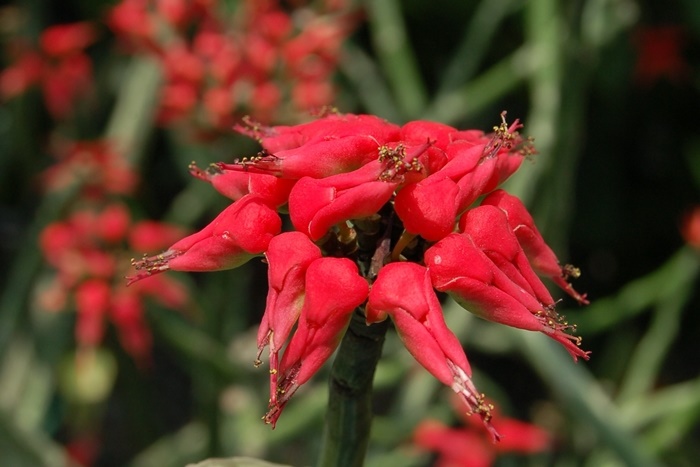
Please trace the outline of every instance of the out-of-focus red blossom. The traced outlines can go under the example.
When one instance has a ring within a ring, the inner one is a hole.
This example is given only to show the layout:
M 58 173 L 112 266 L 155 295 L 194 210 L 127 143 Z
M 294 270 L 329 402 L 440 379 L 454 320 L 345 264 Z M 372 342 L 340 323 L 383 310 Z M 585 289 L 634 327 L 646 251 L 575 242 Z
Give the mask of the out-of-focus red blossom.
M 86 467 L 92 466 L 99 455 L 101 442 L 94 434 L 87 434 L 83 433 L 68 442 L 65 446 L 67 453 L 71 460 L 81 466 Z
M 128 243 L 135 251 L 155 251 L 162 247 L 174 243 L 182 237 L 184 233 L 182 228 L 171 225 L 165 224 L 159 222 L 146 220 L 138 222 L 132 227 L 128 233 Z
M 44 68 L 44 63 L 41 57 L 38 53 L 31 51 L 26 51 L 16 59 L 15 63 L 1 72 L 0 73 L 0 93 L 4 99 L 9 99 L 22 94 L 30 87 L 41 80 Z
M 124 40 L 128 46 L 137 49 L 157 49 L 155 37 L 156 23 L 156 18 L 152 17 L 148 9 L 149 0 L 123 0 L 115 5 L 108 16 L 107 22 L 110 28 Z
M 42 90 L 47 110 L 55 119 L 63 119 L 70 116 L 77 100 L 88 95 L 92 87 L 92 61 L 83 51 L 95 41 L 97 35 L 94 26 L 85 22 L 79 22 L 48 27 L 40 35 L 38 47 L 17 44 L 14 48 L 14 63 L 0 73 L 0 98 L 9 99 L 22 94 L 33 86 L 39 86 Z
M 647 87 L 664 78 L 676 84 L 689 77 L 691 70 L 683 54 L 683 49 L 686 41 L 685 32 L 680 25 L 663 25 L 661 26 L 640 26 L 633 34 L 633 43 L 637 50 L 637 60 L 635 65 L 634 76 L 639 85 Z
M 269 263 L 269 290 L 265 312 L 258 333 L 258 366 L 265 346 L 270 346 L 270 407 L 263 420 L 274 426 L 293 393 L 319 369 L 335 349 L 355 309 L 367 299 L 363 314 L 368 325 L 391 318 L 407 349 L 430 373 L 458 394 L 469 413 L 479 414 L 494 440 L 500 437 L 490 422 L 492 407 L 471 381 L 471 368 L 460 342 L 445 324 L 435 289 L 451 293 L 465 308 L 495 322 L 543 333 L 561 343 L 574 358 L 588 358 L 588 353 L 579 348 L 580 338 L 569 334 L 574 328 L 555 312 L 555 301 L 534 271 L 550 278 L 581 303 L 588 302 L 567 283 L 568 277 L 578 275 L 574 267 L 562 266 L 540 235 L 522 203 L 497 189 L 534 151 L 530 140 L 519 136 L 520 123 L 508 124 L 505 119 L 488 134 L 475 130 L 460 130 L 436 122 L 414 121 L 400 127 L 370 115 L 341 115 L 330 111 L 311 122 L 292 126 L 267 126 L 248 117 L 234 129 L 259 141 L 263 149 L 256 154 L 230 163 L 218 162 L 203 170 L 192 164 L 189 171 L 234 201 L 208 227 L 172 245 L 166 252 L 133 263 L 139 272 L 128 280 L 141 285 L 148 276 L 170 269 L 201 271 L 237 267 L 262 252 Z M 288 213 L 295 231 L 280 233 L 281 222 L 274 210 Z M 274 1 L 246 4 L 258 14 L 270 12 Z M 510 434 L 512 425 L 503 424 L 503 431 Z M 480 206 L 471 206 L 484 196 Z
M 297 118 L 303 113 L 332 103 L 335 92 L 331 82 L 338 61 L 342 43 L 354 29 L 356 23 L 350 5 L 321 3 L 292 5 L 283 5 L 278 1 L 241 1 L 232 14 L 223 15 L 217 2 L 205 0 L 122 0 L 109 13 L 108 24 L 131 50 L 155 56 L 161 63 L 165 72 L 165 82 L 162 89 L 159 122 L 164 125 L 178 125 L 186 121 L 188 128 L 197 128 L 195 136 L 204 137 L 229 128 L 240 114 L 249 114 L 258 120 L 269 121 L 282 116 Z
M 88 279 L 77 286 L 75 293 L 75 303 L 77 315 L 76 338 L 80 344 L 90 347 L 96 346 L 102 339 L 104 332 L 104 319 L 110 305 L 110 298 L 111 292 L 109 284 L 100 279 Z
M 39 41 L 42 50 L 48 55 L 58 57 L 77 54 L 81 52 L 95 41 L 96 37 L 96 32 L 93 25 L 86 22 L 78 22 L 69 24 L 59 25 L 47 28 L 41 33 Z
M 493 424 L 502 437 L 499 443 L 493 443 L 487 430 L 480 424 L 474 423 L 471 417 L 462 417 L 465 426 L 459 427 L 450 427 L 437 420 L 425 420 L 416 427 L 413 437 L 414 444 L 418 447 L 436 454 L 437 459 L 434 465 L 442 467 L 489 467 L 493 465 L 501 454 L 508 454 L 529 455 L 547 452 L 551 443 L 551 437 L 546 431 L 539 427 L 528 423 L 502 416 L 496 412 L 493 418 Z
M 695 249 L 700 250 L 700 206 L 696 206 L 687 212 L 683 217 L 681 228 L 681 233 L 686 243 Z
M 57 271 L 50 284 L 39 293 L 38 304 L 48 311 L 57 312 L 71 305 L 70 296 L 77 315 L 75 334 L 79 346 L 94 347 L 101 343 L 107 323 L 111 322 L 115 327 L 123 348 L 141 364 L 147 363 L 150 357 L 151 334 L 143 315 L 144 299 L 151 298 L 171 309 L 185 310 L 189 301 L 187 292 L 181 283 L 163 276 L 127 289 L 122 285 L 123 276 L 118 265 L 122 256 L 138 247 L 164 248 L 171 240 L 183 237 L 182 229 L 151 221 L 132 224 L 130 213 L 124 204 L 113 203 L 100 207 L 85 207 L 70 214 L 66 220 L 49 224 L 40 234 L 39 245 L 46 261 Z
M 54 153 L 58 161 L 42 173 L 40 181 L 45 189 L 50 192 L 63 190 L 75 183 L 81 183 L 81 188 L 85 197 L 101 198 L 105 195 L 127 195 L 132 193 L 138 181 L 138 175 L 122 155 L 114 147 L 109 141 L 93 141 L 61 142 L 56 145 Z

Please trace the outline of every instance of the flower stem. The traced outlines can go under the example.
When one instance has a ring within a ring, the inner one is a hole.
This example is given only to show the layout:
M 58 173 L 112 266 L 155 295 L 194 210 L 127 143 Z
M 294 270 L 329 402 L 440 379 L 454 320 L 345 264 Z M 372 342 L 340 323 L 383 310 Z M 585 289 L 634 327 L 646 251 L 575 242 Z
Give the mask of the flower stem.
M 376 365 L 381 355 L 384 338 L 388 325 L 388 321 L 367 326 L 361 313 L 355 312 L 347 332 L 344 337 L 332 367 L 329 385 L 329 400 L 321 451 L 317 466 L 321 467 L 332 466 L 362 466 L 369 439 L 372 415 L 372 384 Z

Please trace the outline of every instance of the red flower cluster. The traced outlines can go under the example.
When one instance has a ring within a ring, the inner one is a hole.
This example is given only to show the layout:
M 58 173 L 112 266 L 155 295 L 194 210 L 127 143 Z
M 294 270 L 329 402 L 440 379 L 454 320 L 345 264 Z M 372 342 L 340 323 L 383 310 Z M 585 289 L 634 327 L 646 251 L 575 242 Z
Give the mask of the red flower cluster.
M 76 339 L 81 348 L 92 348 L 100 344 L 104 335 L 106 321 L 113 323 L 118 333 L 123 348 L 142 364 L 150 357 L 151 335 L 144 319 L 144 298 L 151 297 L 169 308 L 182 309 L 188 302 L 187 293 L 179 283 L 163 275 L 152 282 L 145 282 L 133 288 L 125 289 L 122 284 L 123 275 L 119 266 L 121 258 L 129 250 L 161 248 L 183 235 L 180 229 L 151 221 L 145 221 L 132 224 L 128 209 L 123 204 L 111 204 L 99 210 L 86 208 L 75 211 L 65 220 L 49 224 L 42 232 L 40 238 L 40 247 L 47 262 L 56 269 L 56 273 L 48 287 L 39 296 L 39 304 L 44 310 L 57 312 L 73 306 L 77 314 Z
M 192 166 L 192 173 L 235 201 L 203 230 L 178 242 L 162 254 L 133 262 L 139 273 L 129 279 L 130 284 L 164 270 L 202 271 L 237 267 L 257 255 L 264 255 L 269 265 L 269 292 L 265 313 L 258 335 L 258 358 L 269 345 L 271 372 L 270 409 L 264 420 L 274 425 L 292 394 L 313 375 L 335 350 L 355 309 L 363 304 L 368 325 L 391 317 L 405 345 L 420 364 L 457 393 L 467 406 L 489 426 L 491 407 L 473 385 L 468 360 L 457 337 L 446 327 L 435 289 L 449 293 L 465 308 L 489 320 L 528 330 L 540 331 L 563 344 L 573 357 L 589 358 L 579 347 L 580 339 L 567 333 L 572 328 L 555 312 L 555 302 L 536 274 L 547 276 L 582 304 L 587 302 L 565 280 L 578 274 L 574 267 L 560 265 L 519 200 L 496 188 L 518 168 L 525 157 L 534 152 L 530 142 L 518 135 L 519 122 L 508 125 L 505 120 L 489 134 L 474 130 L 462 131 L 437 123 L 417 120 L 400 127 L 373 116 L 332 114 L 303 125 L 267 127 L 250 122 L 238 130 L 259 140 L 263 148 L 257 155 L 230 163 L 217 163 L 205 171 Z M 276 211 L 287 212 L 296 231 L 280 233 L 282 222 Z M 485 195 L 479 206 L 471 207 Z
M 138 175 L 122 155 L 107 141 L 98 140 L 96 141 L 67 141 L 56 144 L 53 148 L 57 161 L 42 173 L 42 187 L 50 192 L 58 191 L 68 188 L 74 184 L 81 184 L 83 198 L 98 199 L 106 195 L 127 195 L 132 193 L 138 181 Z
M 414 433 L 414 444 L 420 448 L 436 453 L 438 457 L 433 467 L 488 467 L 494 464 L 500 454 L 518 454 L 525 455 L 546 452 L 551 443 L 550 435 L 540 427 L 528 423 L 494 414 L 493 424 L 502 436 L 500 443 L 494 443 L 489 439 L 488 432 L 480 424 L 475 424 L 470 417 L 464 417 L 462 410 L 456 410 L 463 422 L 464 426 L 458 427 L 450 427 L 437 420 L 426 420 L 420 423 Z
M 232 14 L 219 3 L 208 0 L 123 0 L 110 12 L 109 25 L 131 48 L 155 55 L 162 64 L 166 79 L 161 96 L 160 120 L 164 124 L 185 120 L 202 130 L 229 129 L 235 114 L 252 114 L 257 119 L 268 121 L 282 113 L 292 114 L 328 105 L 334 100 L 334 89 L 330 81 L 337 62 L 341 44 L 354 26 L 342 2 L 329 2 L 318 9 L 298 8 L 292 15 L 275 0 L 249 0 L 241 3 Z M 284 102 L 291 102 L 291 106 L 285 109 Z
M 80 22 L 49 27 L 40 34 L 38 49 L 22 42 L 15 42 L 10 52 L 14 59 L 14 63 L 0 73 L 0 96 L 4 99 L 9 99 L 22 94 L 32 86 L 37 85 L 41 87 L 48 111 L 55 119 L 62 119 L 70 114 L 76 101 L 85 95 L 92 85 L 92 62 L 85 52 L 86 48 L 94 42 L 96 35 L 94 28 L 88 23 Z

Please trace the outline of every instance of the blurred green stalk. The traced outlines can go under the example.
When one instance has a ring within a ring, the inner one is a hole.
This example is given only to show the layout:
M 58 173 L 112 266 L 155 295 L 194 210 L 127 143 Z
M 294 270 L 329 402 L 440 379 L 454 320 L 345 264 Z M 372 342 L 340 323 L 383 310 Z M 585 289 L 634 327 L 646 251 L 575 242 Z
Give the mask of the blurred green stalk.
M 427 100 L 427 93 L 404 24 L 399 2 L 395 0 L 369 1 L 364 2 L 369 18 L 369 23 L 374 47 L 377 53 L 380 64 L 395 94 L 396 100 L 406 120 L 418 117 L 426 106 Z
M 364 316 L 355 312 L 333 363 L 329 385 L 329 401 L 320 456 L 317 466 L 322 467 L 348 466 L 363 466 L 369 440 L 372 416 L 372 385 L 377 364 L 381 356 L 385 335 L 388 328 L 388 321 L 368 326 L 365 322 Z

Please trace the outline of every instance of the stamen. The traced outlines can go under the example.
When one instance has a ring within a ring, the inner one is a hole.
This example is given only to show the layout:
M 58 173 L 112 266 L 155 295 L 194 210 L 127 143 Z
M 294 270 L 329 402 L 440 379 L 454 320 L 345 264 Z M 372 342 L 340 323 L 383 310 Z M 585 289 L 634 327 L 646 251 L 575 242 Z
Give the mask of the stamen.
M 519 133 L 516 131 L 523 126 L 517 119 L 509 126 L 506 120 L 507 111 L 503 111 L 500 115 L 502 121 L 500 125 L 493 127 L 494 134 L 488 144 L 484 147 L 481 158 L 479 162 L 480 163 L 495 156 L 502 147 L 508 150 L 513 148 L 515 142 L 520 141 Z
M 213 176 L 222 172 L 212 163 L 206 170 L 200 169 L 196 164 L 194 160 L 189 164 L 188 169 L 191 175 L 199 179 L 210 182 Z
M 172 250 L 168 250 L 160 254 L 154 256 L 148 257 L 146 255 L 140 260 L 131 259 L 131 265 L 138 271 L 144 271 L 133 276 L 127 276 L 127 285 L 130 285 L 149 276 L 166 271 L 170 269 L 169 261 L 176 257 L 181 255 L 182 251 Z
M 212 164 L 213 167 L 221 171 L 250 171 L 256 173 L 272 174 L 277 176 L 281 175 L 280 169 L 281 159 L 273 154 L 263 149 L 254 156 L 250 157 L 245 157 L 241 159 L 235 159 L 233 163 L 228 163 L 220 162 Z
M 418 158 L 422 154 L 435 142 L 428 140 L 424 144 L 412 149 L 408 155 L 405 147 L 401 142 L 393 148 L 385 145 L 380 147 L 378 161 L 384 165 L 384 171 L 379 175 L 379 180 L 389 182 L 403 183 L 405 178 L 405 174 L 411 172 L 420 172 L 425 169 Z

